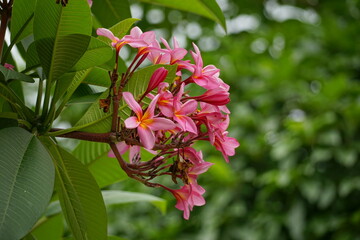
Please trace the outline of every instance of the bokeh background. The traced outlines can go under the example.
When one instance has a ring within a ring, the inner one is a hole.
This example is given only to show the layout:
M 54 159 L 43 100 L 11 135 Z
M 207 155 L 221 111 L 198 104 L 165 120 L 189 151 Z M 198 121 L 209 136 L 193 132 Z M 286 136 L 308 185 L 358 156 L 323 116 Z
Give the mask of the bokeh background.
M 218 0 L 227 19 L 227 34 L 218 25 L 204 18 L 187 13 L 143 3 L 132 1 L 132 15 L 143 20 L 137 24 L 145 31 L 154 29 L 167 39 L 175 35 L 183 47 L 191 48 L 191 42 L 195 42 L 201 48 L 205 64 L 214 64 L 221 69 L 221 78 L 231 86 L 231 117 L 230 136 L 237 138 L 241 145 L 229 164 L 225 163 L 220 154 L 212 149 L 210 145 L 200 145 L 206 160 L 216 163 L 208 172 L 200 177 L 199 181 L 206 189 L 206 206 L 194 208 L 189 221 L 183 220 L 181 212 L 174 208 L 175 201 L 167 192 L 147 188 L 131 180 L 124 180 L 111 188 L 150 193 L 168 199 L 168 210 L 164 216 L 150 204 L 140 203 L 117 206 L 109 209 L 110 233 L 129 239 L 193 239 L 197 240 L 236 239 L 264 240 L 293 239 L 324 239 L 349 240 L 360 239 L 360 164 L 359 160 L 360 140 L 360 6 L 359 0 L 285 0 L 281 1 L 239 0 Z M 125 58 L 129 55 L 125 50 L 122 54 Z

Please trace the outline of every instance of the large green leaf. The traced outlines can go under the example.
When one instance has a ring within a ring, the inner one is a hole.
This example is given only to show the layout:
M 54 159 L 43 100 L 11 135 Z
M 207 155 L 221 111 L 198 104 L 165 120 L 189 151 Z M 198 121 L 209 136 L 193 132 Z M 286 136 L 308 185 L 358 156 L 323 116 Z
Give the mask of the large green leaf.
M 71 154 L 57 146 L 49 138 L 42 138 L 49 148 L 56 166 L 56 171 L 57 181 L 56 188 L 59 195 L 59 199 L 66 219 L 76 239 L 92 239 L 97 240 L 106 239 L 107 229 L 107 218 L 106 211 L 100 190 L 95 181 L 85 166 Z
M 47 219 L 33 230 L 32 234 L 36 239 L 37 240 L 50 240 L 48 239 L 55 240 L 62 240 L 63 230 L 64 230 L 63 219 L 63 215 L 61 214 L 57 214 Z
M 84 54 L 80 59 L 75 65 L 73 68 L 73 70 L 77 71 L 100 65 L 105 63 L 109 60 L 111 59 L 114 54 L 113 48 L 99 40 L 93 37 L 91 37 L 90 42 L 88 48 Z
M 104 143 L 91 142 L 87 141 L 81 141 L 78 146 L 74 149 L 73 154 L 83 163 L 87 165 L 89 170 L 97 182 L 100 188 L 107 186 L 119 181 L 126 179 L 127 177 L 126 173 L 122 170 L 118 163 L 117 159 L 108 157 L 108 153 L 110 149 L 109 145 Z
M 99 158 L 110 151 L 110 148 L 108 144 L 104 143 L 93 142 L 87 141 L 81 141 L 73 151 L 72 154 L 84 164 L 86 165 Z
M 0 131 L 0 183 L 0 235 L 3 240 L 19 239 L 25 235 L 37 221 L 44 211 L 51 197 L 54 183 L 54 166 L 50 156 L 45 148 L 37 138 L 22 128 L 14 127 L 4 129 Z
M 101 192 L 106 206 L 121 204 L 133 203 L 138 202 L 149 202 L 159 209 L 163 214 L 166 212 L 167 203 L 166 200 L 149 194 L 140 193 L 123 191 L 115 190 L 103 190 Z M 61 202 L 59 204 L 59 201 L 55 201 L 50 204 L 50 205 L 48 209 L 49 213 L 51 213 L 51 215 L 55 215 L 59 213 L 61 210 L 60 206 Z
M 216 0 L 140 0 L 140 1 L 153 4 L 156 4 L 185 11 L 186 11 L 200 15 L 210 19 L 213 20 L 218 23 L 226 30 L 226 23 L 225 18 L 222 12 L 222 11 L 216 2 Z
M 102 188 L 123 180 L 128 179 L 128 177 L 126 173 L 122 170 L 116 158 L 113 158 L 107 157 L 107 152 L 106 154 L 99 158 L 91 162 L 88 166 L 89 170 L 96 180 L 100 188 Z
M 34 12 L 36 1 L 37 0 L 16 0 L 13 5 L 12 12 L 10 31 L 11 31 L 11 41 L 13 42 L 17 42 L 21 40 L 23 38 L 31 34 L 33 29 L 32 30 Z
M 93 2 L 92 11 L 95 16 L 97 20 L 103 27 L 108 28 L 112 26 L 122 20 L 131 17 L 129 2 L 128 0 L 94 0 Z
M 141 193 L 123 191 L 113 190 L 103 190 L 102 192 L 104 199 L 106 205 L 122 204 L 126 203 L 143 202 L 149 202 L 159 209 L 162 213 L 166 213 L 166 209 L 167 201 L 163 199 L 152 195 Z
M 36 41 L 36 46 L 40 61 L 44 69 L 49 81 L 55 80 L 71 68 L 77 62 L 87 49 L 90 40 L 91 28 L 91 14 L 88 4 L 86 0 L 69 1 L 69 4 L 65 7 L 63 7 L 59 4 L 54 4 L 53 1 L 43 0 L 37 0 L 34 19 L 34 38 Z

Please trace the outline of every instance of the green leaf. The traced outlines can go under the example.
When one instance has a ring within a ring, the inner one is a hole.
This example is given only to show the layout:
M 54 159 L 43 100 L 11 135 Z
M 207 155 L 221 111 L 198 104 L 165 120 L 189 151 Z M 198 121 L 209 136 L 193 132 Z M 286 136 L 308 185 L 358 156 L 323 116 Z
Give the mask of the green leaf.
M 36 67 L 40 66 L 40 62 L 36 47 L 36 42 L 34 42 L 30 44 L 27 50 L 26 59 L 26 69 L 32 69 Z
M 36 0 L 16 0 L 13 5 L 12 12 L 11 24 L 10 28 L 11 34 L 11 41 L 13 42 L 17 42 L 24 38 L 32 33 L 33 19 Z
M 43 138 L 43 140 L 48 146 L 56 166 L 56 175 L 57 177 L 56 186 L 59 197 L 60 203 L 69 226 L 76 239 L 90 239 L 99 240 L 107 238 L 107 218 L 106 211 L 100 190 L 95 181 L 85 166 L 80 163 L 74 156 L 53 143 L 49 138 Z
M 122 20 L 131 17 L 130 6 L 128 0 L 94 0 L 93 2 L 92 11 L 98 21 L 103 27 L 108 28 L 112 26 Z
M 105 203 L 108 207 L 108 205 L 121 204 L 139 202 L 149 202 L 159 209 L 163 214 L 166 212 L 166 207 L 167 203 L 166 200 L 157 197 L 152 195 L 142 193 L 130 192 L 114 190 L 103 190 L 102 192 Z
M 98 99 L 92 104 L 81 119 L 75 124 L 74 129 L 78 130 L 81 129 L 82 131 L 89 132 L 102 133 L 109 132 L 111 127 L 111 121 L 112 111 L 110 111 L 106 113 L 103 112 L 103 109 L 100 109 L 99 104 L 99 100 L 102 99 L 106 98 L 108 95 L 108 91 L 105 91 L 104 93 L 100 95 Z
M 60 105 L 59 106 L 56 111 L 55 116 L 55 118 L 60 115 L 61 112 L 75 91 L 81 83 L 86 76 L 90 73 L 91 69 L 87 69 L 87 70 L 80 71 L 76 72 L 76 73 L 70 84 L 66 89 L 66 93 L 65 93 Z
M 35 240 L 50 240 L 48 239 L 55 240 L 61 240 L 62 238 L 63 233 L 64 229 L 63 222 L 63 216 L 62 214 L 58 214 L 54 216 L 53 216 L 46 220 L 38 226 L 32 231 L 32 235 L 37 239 Z M 60 211 L 60 207 L 59 205 L 59 209 Z
M 100 188 L 102 188 L 123 180 L 128 179 L 128 177 L 126 173 L 122 170 L 116 158 L 113 158 L 107 157 L 107 152 L 106 154 L 99 158 L 91 162 L 88 166 L 89 170 L 96 180 Z
M 161 213 L 165 214 L 166 212 L 167 205 L 167 201 L 164 199 L 148 194 L 132 192 L 113 190 L 103 190 L 101 192 L 106 206 L 121 204 L 133 203 L 138 202 L 149 202 L 152 204 L 161 211 Z M 59 201 L 55 201 L 51 203 L 52 214 L 56 214 L 60 212 L 60 206 Z
M 13 80 L 18 80 L 26 82 L 34 83 L 34 80 L 30 77 L 22 73 L 16 72 L 18 71 L 8 69 L 1 65 L 0 66 L 0 71 L 2 75 L 2 79 L 6 81 Z
M 75 65 L 75 64 L 85 52 L 90 41 L 91 27 L 92 26 L 90 9 L 86 0 L 70 1 L 65 8 L 58 4 L 54 4 L 54 1 L 42 0 L 37 0 L 34 19 L 34 37 L 40 61 L 43 67 L 49 82 L 55 80 Z
M 84 164 L 86 165 L 97 159 L 110 151 L 110 148 L 108 144 L 104 143 L 93 142 L 87 141 L 81 141 L 73 151 L 73 155 L 78 159 Z
M 186 11 L 200 15 L 210 19 L 220 24 L 224 29 L 226 32 L 226 23 L 225 18 L 219 6 L 216 1 L 217 0 L 140 0 L 140 1 L 148 3 L 161 5 L 163 6 L 181 10 Z
M 116 182 L 118 182 L 127 178 L 126 174 L 121 168 L 116 158 L 111 158 L 107 156 L 110 149 L 109 145 L 104 143 L 91 142 L 87 141 L 81 141 L 77 147 L 73 151 L 74 156 L 78 158 L 82 163 L 87 165 L 89 170 L 95 179 L 98 184 L 100 188 L 110 185 Z
M 25 130 L 17 127 L 13 127 L 4 129 L 0 131 L 0 183 L 0 235 L 2 239 L 19 239 L 25 235 L 37 221 L 44 211 L 51 197 L 54 183 L 54 166 L 46 149 L 36 137 Z
M 20 98 L 16 95 L 14 91 L 7 86 L 0 82 L 0 97 L 7 101 L 19 115 L 21 117 L 24 119 L 31 119 L 33 115 L 33 112 L 29 109 L 28 109 Z
M 91 37 L 90 42 L 88 48 L 84 54 L 80 59 L 75 65 L 73 68 L 73 70 L 77 71 L 86 69 L 91 67 L 98 66 L 105 63 L 111 59 L 114 54 L 114 52 L 113 48 L 99 40 L 93 37 Z
M 109 87 L 111 82 L 110 80 L 108 71 L 102 68 L 97 67 L 93 67 L 95 68 L 92 68 L 90 73 L 88 75 L 84 80 L 83 83 L 100 86 L 105 87 Z

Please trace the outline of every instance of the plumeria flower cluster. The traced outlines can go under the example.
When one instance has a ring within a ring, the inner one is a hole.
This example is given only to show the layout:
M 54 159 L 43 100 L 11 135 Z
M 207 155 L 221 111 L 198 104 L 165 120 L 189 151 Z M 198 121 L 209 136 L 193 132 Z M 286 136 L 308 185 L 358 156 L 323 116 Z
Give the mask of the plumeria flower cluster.
M 207 141 L 221 152 L 226 162 L 229 162 L 229 156 L 233 156 L 239 144 L 237 140 L 228 136 L 229 116 L 230 112 L 226 105 L 229 101 L 229 86 L 220 79 L 220 70 L 213 65 L 204 66 L 200 50 L 194 43 L 190 55 L 187 50 L 180 47 L 177 41 L 173 38 L 172 47 L 164 38 L 157 41 L 154 31 L 142 32 L 139 27 L 134 27 L 129 34 L 120 39 L 115 36 L 110 30 L 102 28 L 97 30 L 97 34 L 109 38 L 117 54 L 125 44 L 137 50 L 137 54 L 128 70 L 121 78 L 120 89 L 126 84 L 132 72 L 146 59 L 152 64 L 175 65 L 177 70 L 175 78 L 170 82 L 165 82 L 168 72 L 165 67 L 160 67 L 152 74 L 146 91 L 139 96 L 135 96 L 129 92 L 120 92 L 119 94 L 131 110 L 130 116 L 122 120 L 118 132 L 118 146 L 109 153 L 109 157 L 115 157 L 121 160 L 121 155 L 128 152 L 129 162 L 119 162 L 129 176 L 141 181 L 149 186 L 161 187 L 172 193 L 177 201 L 176 208 L 183 211 L 184 218 L 189 220 L 190 212 L 194 206 L 200 206 L 205 204 L 204 196 L 205 189 L 200 186 L 197 181 L 199 175 L 207 171 L 214 164 L 205 161 L 201 151 L 197 151 L 193 146 L 196 141 Z M 169 175 L 174 183 L 182 186 L 176 189 L 150 181 L 161 175 Z M 154 155 L 150 160 L 142 161 L 141 156 L 141 148 Z M 197 86 L 203 89 L 203 94 L 196 96 L 191 95 L 191 86 Z M 190 56 L 190 60 L 185 59 L 186 55 Z

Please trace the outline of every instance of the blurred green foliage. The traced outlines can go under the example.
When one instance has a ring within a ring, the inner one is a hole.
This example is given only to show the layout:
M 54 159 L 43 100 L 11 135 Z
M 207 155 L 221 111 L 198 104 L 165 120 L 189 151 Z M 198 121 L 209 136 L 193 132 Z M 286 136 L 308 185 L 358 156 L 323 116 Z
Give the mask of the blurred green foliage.
M 189 221 L 182 220 L 180 212 L 171 207 L 176 203 L 170 195 L 159 190 L 149 189 L 129 180 L 112 187 L 124 190 L 147 192 L 169 199 L 168 213 L 164 216 L 148 203 L 109 208 L 111 234 L 130 239 L 202 239 L 206 240 L 225 239 L 275 240 L 282 239 L 326 239 L 347 240 L 360 239 L 360 164 L 358 160 L 360 149 L 360 5 L 358 0 L 337 1 L 299 0 L 276 1 L 220 0 L 227 19 L 228 34 L 208 20 L 189 14 L 132 1 L 133 16 L 144 19 L 138 24 L 144 31 L 156 29 L 166 38 L 176 35 L 182 46 L 189 48 L 191 42 L 197 43 L 202 51 L 205 64 L 213 64 L 220 68 L 222 79 L 231 86 L 231 121 L 230 136 L 237 138 L 241 144 L 229 165 L 225 163 L 218 152 L 213 152 L 208 145 L 201 146 L 206 160 L 216 163 L 207 174 L 202 175 L 198 181 L 207 189 L 205 206 L 195 208 Z

